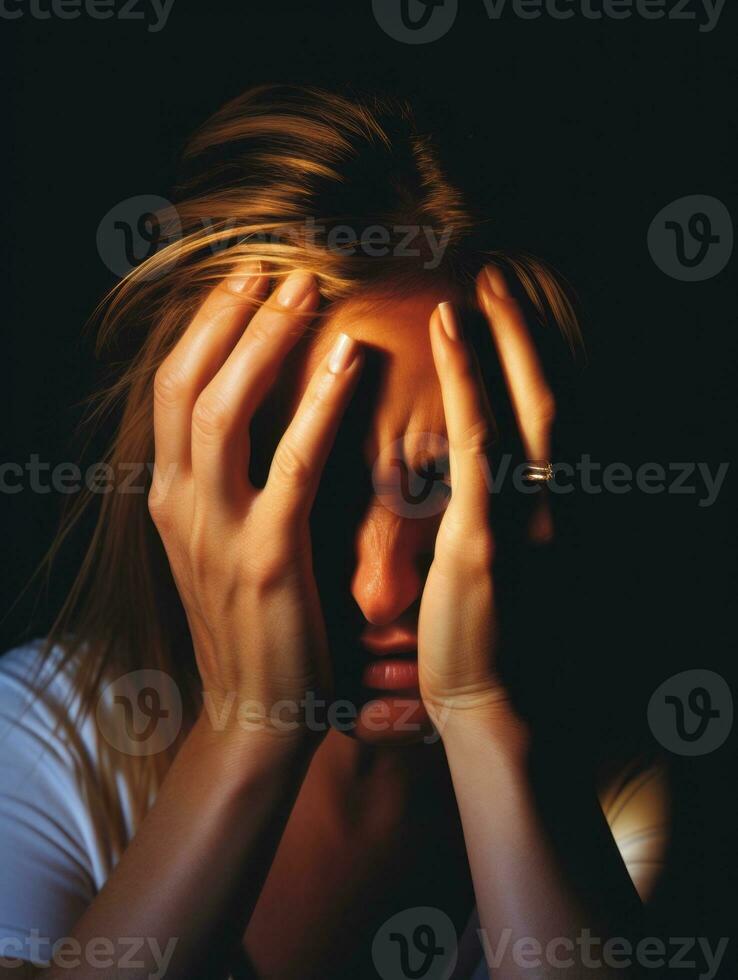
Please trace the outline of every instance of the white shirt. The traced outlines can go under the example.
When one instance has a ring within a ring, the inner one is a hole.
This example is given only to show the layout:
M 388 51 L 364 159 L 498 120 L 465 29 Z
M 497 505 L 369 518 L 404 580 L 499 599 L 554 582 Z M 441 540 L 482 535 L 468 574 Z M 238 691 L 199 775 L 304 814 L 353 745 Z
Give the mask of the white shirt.
M 0 660 L 0 888 L 0 955 L 43 961 L 49 959 L 52 942 L 67 935 L 108 878 L 114 863 L 109 840 L 111 802 L 105 802 L 100 791 L 95 714 L 79 723 L 73 720 L 80 705 L 72 684 L 74 665 L 70 664 L 42 688 L 61 656 L 57 649 L 39 673 L 41 640 L 6 653 Z M 112 802 L 129 833 L 133 834 L 131 785 L 123 776 L 116 776 L 116 798 Z M 58 727 L 59 718 L 72 721 Z
M 55 650 L 39 672 L 41 640 L 10 651 L 0 659 L 0 955 L 40 963 L 50 960 L 54 943 L 69 935 L 112 871 L 117 860 L 110 843 L 112 822 L 123 827 L 126 841 L 134 837 L 133 766 L 115 773 L 113 798 L 106 798 L 102 791 L 96 712 L 78 721 L 79 700 L 74 691 L 74 662 L 70 663 L 43 686 L 58 664 L 61 651 Z M 601 796 L 604 811 L 629 871 L 643 899 L 647 897 L 660 870 L 667 842 L 667 808 L 664 778 L 662 772 L 652 770 Z M 466 941 L 472 938 L 476 922 L 473 916 L 466 933 Z M 473 975 L 486 978 L 483 962 Z

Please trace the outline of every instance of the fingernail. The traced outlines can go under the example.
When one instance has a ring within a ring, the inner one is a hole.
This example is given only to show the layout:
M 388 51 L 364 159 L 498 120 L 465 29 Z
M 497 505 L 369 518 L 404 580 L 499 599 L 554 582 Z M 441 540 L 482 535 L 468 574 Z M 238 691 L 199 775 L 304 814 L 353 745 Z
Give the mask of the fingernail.
M 257 283 L 262 271 L 262 264 L 260 260 L 250 259 L 244 262 L 233 275 L 229 276 L 227 280 L 227 286 L 230 291 L 237 293 L 242 293 L 249 292 Z
M 289 274 L 277 291 L 276 297 L 281 306 L 288 307 L 296 307 L 315 289 L 315 281 L 312 275 L 306 272 L 297 271 Z
M 504 276 L 500 269 L 493 266 L 487 266 L 485 270 L 486 276 L 489 286 L 492 291 L 498 298 L 507 299 L 511 298 L 511 294 Z
M 345 333 L 341 333 L 333 347 L 329 356 L 328 366 L 330 371 L 335 374 L 343 373 L 351 366 L 358 352 L 359 346 L 355 340 Z
M 459 322 L 452 303 L 445 301 L 438 305 L 440 315 L 442 324 L 447 337 L 453 341 L 457 341 L 461 340 L 461 331 Z

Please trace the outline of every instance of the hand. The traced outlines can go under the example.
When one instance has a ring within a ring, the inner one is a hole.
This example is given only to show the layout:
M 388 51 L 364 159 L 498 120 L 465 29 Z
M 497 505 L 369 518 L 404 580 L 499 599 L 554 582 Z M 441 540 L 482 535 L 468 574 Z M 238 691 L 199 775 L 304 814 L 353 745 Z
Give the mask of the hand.
M 430 332 L 434 360 L 440 381 L 450 452 L 452 495 L 438 530 L 434 555 L 421 600 L 418 635 L 420 688 L 427 712 L 442 734 L 451 717 L 489 717 L 491 713 L 510 712 L 507 693 L 496 671 L 497 635 L 493 573 L 495 543 L 491 525 L 488 455 L 494 424 L 486 394 L 482 387 L 473 351 L 464 341 L 459 320 L 451 304 L 441 304 L 430 319 Z M 555 405 L 522 313 L 499 270 L 489 266 L 477 279 L 477 299 L 489 322 L 526 452 L 530 460 L 548 460 Z M 551 536 L 551 519 L 546 499 L 540 494 L 533 534 L 540 540 Z
M 249 428 L 253 414 L 277 376 L 282 361 L 304 331 L 319 303 L 319 294 L 313 277 L 297 271 L 288 276 L 267 304 L 259 305 L 269 283 L 266 275 L 248 274 L 227 280 L 214 289 L 156 374 L 154 403 L 155 467 L 148 508 L 163 541 L 190 628 L 205 700 L 210 699 L 214 718 L 230 707 L 230 722 L 247 701 L 252 729 L 301 736 L 305 731 L 300 709 L 308 689 L 328 694 L 332 683 L 325 628 L 313 573 L 308 518 L 321 472 L 361 367 L 359 344 L 347 337 L 340 340 L 315 372 L 293 418 L 276 447 L 264 489 L 256 489 L 249 480 Z

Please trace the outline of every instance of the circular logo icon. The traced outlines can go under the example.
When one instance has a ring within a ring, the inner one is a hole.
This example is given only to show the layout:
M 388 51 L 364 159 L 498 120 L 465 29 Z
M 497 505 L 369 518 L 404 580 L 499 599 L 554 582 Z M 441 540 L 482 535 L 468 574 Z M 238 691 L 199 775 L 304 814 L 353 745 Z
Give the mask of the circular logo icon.
M 388 36 L 399 42 L 409 44 L 422 44 L 434 42 L 444 36 L 454 24 L 458 11 L 458 0 L 372 0 L 373 13 L 378 23 Z
M 406 441 L 401 438 L 383 448 L 372 469 L 372 481 L 375 494 L 382 504 L 398 516 L 412 518 L 425 518 L 439 513 L 445 509 L 450 498 L 449 444 L 445 438 L 435 433 L 418 433 L 413 435 L 412 449 L 408 449 Z
M 98 252 L 103 262 L 115 275 L 122 278 L 151 258 L 158 252 L 181 237 L 181 223 L 175 207 L 164 198 L 154 195 L 139 195 L 120 202 L 110 209 L 99 223 L 96 237 Z M 176 262 L 174 258 L 153 269 L 144 277 L 149 280 L 158 279 Z
M 655 263 L 665 274 L 677 280 L 688 282 L 700 282 L 715 277 L 724 269 L 732 256 L 734 239 L 733 225 L 729 211 L 721 201 L 713 197 L 702 195 L 693 195 L 675 201 L 663 208 L 654 219 L 648 231 L 648 248 Z
M 714 751 L 724 743 L 732 729 L 733 717 L 733 702 L 730 688 L 722 676 L 712 671 L 703 669 L 693 669 L 674 675 L 659 686 L 650 699 L 647 716 L 651 730 L 660 743 L 671 752 L 685 756 L 699 756 Z
M 170 675 L 160 670 L 144 669 L 126 674 L 109 684 L 102 692 L 96 708 L 96 721 L 103 736 L 109 744 L 122 753 L 134 756 L 148 756 L 163 751 L 171 745 L 179 733 L 182 721 L 182 701 L 178 687 Z
M 375 936 L 372 947 L 372 955 L 375 968 L 382 980 L 449 980 L 456 966 L 458 951 L 456 931 L 450 918 L 441 910 L 431 907 L 416 907 L 398 913 L 385 922 Z

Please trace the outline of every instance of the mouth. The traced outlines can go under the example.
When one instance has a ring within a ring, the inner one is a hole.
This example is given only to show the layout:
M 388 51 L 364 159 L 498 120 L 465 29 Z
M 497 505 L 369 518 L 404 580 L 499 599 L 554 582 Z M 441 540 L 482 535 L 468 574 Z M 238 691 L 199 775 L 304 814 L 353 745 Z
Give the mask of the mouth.
M 362 676 L 362 682 L 365 687 L 373 690 L 418 692 L 419 688 L 417 654 L 414 650 L 400 655 L 386 655 L 372 659 L 365 667 Z
M 362 655 L 361 684 L 366 700 L 359 715 L 355 733 L 360 740 L 375 744 L 413 743 L 422 740 L 436 741 L 436 734 L 422 700 L 419 681 L 417 610 L 410 610 L 402 617 L 390 625 L 367 624 L 359 639 L 359 649 Z
M 389 626 L 369 626 L 364 632 L 361 638 L 361 644 L 368 659 L 363 671 L 362 680 L 364 687 L 374 690 L 418 692 L 418 660 L 417 656 L 418 640 L 415 623 L 396 623 Z

